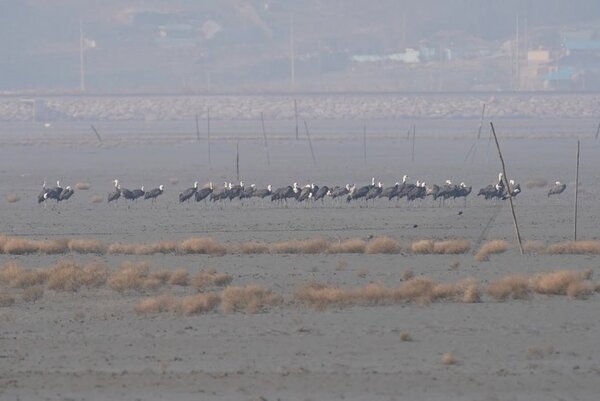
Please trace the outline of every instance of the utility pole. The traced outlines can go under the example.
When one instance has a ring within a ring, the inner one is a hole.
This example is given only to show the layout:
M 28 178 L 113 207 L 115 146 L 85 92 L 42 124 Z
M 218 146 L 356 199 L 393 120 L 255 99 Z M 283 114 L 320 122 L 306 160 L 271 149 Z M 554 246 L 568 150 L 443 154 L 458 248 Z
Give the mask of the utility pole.
M 80 56 L 80 88 L 81 92 L 85 92 L 85 84 L 84 63 L 84 40 L 82 26 L 82 20 L 80 16 L 79 26 L 80 30 L 79 50 Z
M 292 14 L 290 17 L 290 71 L 291 75 L 290 78 L 291 88 L 294 89 L 295 87 L 295 49 L 294 26 L 294 17 Z

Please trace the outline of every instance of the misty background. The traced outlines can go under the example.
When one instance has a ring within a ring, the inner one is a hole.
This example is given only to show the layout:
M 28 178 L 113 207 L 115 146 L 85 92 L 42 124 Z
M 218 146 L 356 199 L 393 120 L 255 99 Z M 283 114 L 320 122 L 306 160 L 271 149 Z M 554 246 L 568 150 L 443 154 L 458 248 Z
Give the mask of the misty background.
M 0 91 L 40 91 L 106 93 L 169 93 L 315 91 L 528 91 L 545 90 L 590 91 L 600 90 L 600 3 L 596 0 L 420 0 L 202 0 L 153 1 L 149 0 L 0 0 Z

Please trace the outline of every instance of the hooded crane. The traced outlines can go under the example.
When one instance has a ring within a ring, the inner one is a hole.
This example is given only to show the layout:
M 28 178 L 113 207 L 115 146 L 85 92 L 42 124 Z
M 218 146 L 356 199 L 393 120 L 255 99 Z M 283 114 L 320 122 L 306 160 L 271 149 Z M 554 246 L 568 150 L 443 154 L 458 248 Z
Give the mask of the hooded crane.
M 550 195 L 555 195 L 560 194 L 565 191 L 566 187 L 566 184 L 561 183 L 560 181 L 556 181 L 554 185 L 549 189 L 548 193 L 548 197 L 552 196 Z
M 61 193 L 58 198 L 57 201 L 60 201 L 67 200 L 74 194 L 74 190 L 69 186 L 67 186 Z
M 121 196 L 126 199 L 132 201 L 136 199 L 135 194 L 130 190 L 126 188 L 120 188 Z
M 162 194 L 164 191 L 164 185 L 160 184 L 158 188 L 155 188 L 149 191 L 144 194 L 144 199 L 152 199 L 152 202 L 154 202 L 158 196 Z
M 519 183 L 515 183 L 515 181 L 510 179 L 509 184 L 509 192 L 504 191 L 506 192 L 505 193 L 502 197 L 503 201 L 509 198 L 509 196 L 515 198 L 521 191 L 521 187 Z
M 208 186 L 206 186 L 195 192 L 195 200 L 198 202 L 207 198 L 213 191 L 213 186 L 212 182 L 209 182 Z
M 46 181 L 44 180 L 42 187 L 42 191 L 39 193 L 38 198 L 38 204 L 44 202 L 46 199 L 47 188 L 46 187 Z
M 135 189 L 131 191 L 133 196 L 133 200 L 137 200 L 137 199 L 142 197 L 145 195 L 144 186 L 142 186 L 138 189 Z
M 108 194 L 107 199 L 108 202 L 115 201 L 121 196 L 120 185 L 117 178 L 112 182 L 114 182 L 115 190 L 112 192 Z
M 256 197 L 263 199 L 266 197 L 271 195 L 272 193 L 272 185 L 270 184 L 265 188 L 256 190 L 253 192 L 253 196 Z
M 197 191 L 198 187 L 198 183 L 199 182 L 195 181 L 193 186 L 183 191 L 183 192 L 179 194 L 179 202 L 181 203 L 187 201 L 193 196 L 194 196 Z
M 315 201 L 321 199 L 323 202 L 324 197 L 329 193 L 329 187 L 325 185 L 322 186 L 315 191 L 313 193 L 313 198 Z
M 62 193 L 63 189 L 60 185 L 60 183 L 57 179 L 57 186 L 53 188 L 47 189 L 45 198 L 48 199 L 55 199 L 58 203 L 60 195 Z
M 349 202 L 352 200 L 359 199 L 364 197 L 368 194 L 371 189 L 375 187 L 375 178 L 373 177 L 370 185 L 366 185 L 352 192 L 347 196 L 346 200 Z

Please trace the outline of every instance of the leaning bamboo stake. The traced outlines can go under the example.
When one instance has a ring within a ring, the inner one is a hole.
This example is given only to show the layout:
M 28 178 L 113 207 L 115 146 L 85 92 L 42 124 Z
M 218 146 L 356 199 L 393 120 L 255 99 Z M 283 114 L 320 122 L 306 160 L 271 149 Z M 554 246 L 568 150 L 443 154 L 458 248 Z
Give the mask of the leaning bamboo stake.
M 366 129 L 366 125 L 367 124 L 363 125 L 363 154 L 365 166 L 367 163 L 367 142 Z
M 579 176 L 580 154 L 580 142 L 578 139 L 577 143 L 576 162 L 576 175 L 575 190 L 574 213 L 574 241 L 577 241 L 577 232 L 578 212 L 578 197 L 579 189 L 578 191 L 579 181 Z
M 102 140 L 100 135 L 94 126 L 95 125 L 91 125 L 91 128 L 95 134 L 100 144 L 102 144 Z
M 197 141 L 200 142 L 200 135 L 199 122 L 199 118 L 197 112 L 195 115 L 196 131 L 197 137 Z
M 296 140 L 300 139 L 299 138 L 299 133 L 298 116 L 297 101 L 298 100 L 294 99 L 294 110 L 295 124 L 295 128 Z
M 522 243 L 520 232 L 518 226 L 517 218 L 514 210 L 514 206 L 512 196 L 506 171 L 505 163 L 502 155 L 497 137 L 495 131 L 494 127 L 492 122 L 490 122 L 492 132 L 497 148 L 502 167 L 504 183 L 507 190 L 512 215 L 516 234 L 521 255 L 524 253 Z
M 304 124 L 307 137 L 309 144 L 311 155 L 313 162 L 314 165 L 316 165 L 316 160 L 313 147 L 312 144 L 311 138 L 309 132 L 308 126 L 306 121 L 304 118 Z
M 240 177 L 239 158 L 239 139 L 236 144 L 236 178 L 238 182 L 240 181 Z
M 600 124 L 599 122 L 595 136 L 595 140 L 596 138 L 597 140 L 600 133 Z
M 414 164 L 415 158 L 415 148 L 416 130 L 416 125 L 413 125 L 412 136 L 412 147 L 411 160 Z

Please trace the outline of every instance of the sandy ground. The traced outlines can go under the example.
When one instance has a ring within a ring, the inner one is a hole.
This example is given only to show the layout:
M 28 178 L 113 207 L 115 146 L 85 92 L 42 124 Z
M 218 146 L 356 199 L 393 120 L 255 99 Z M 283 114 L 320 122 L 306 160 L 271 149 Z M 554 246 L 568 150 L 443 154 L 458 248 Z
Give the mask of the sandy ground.
M 535 295 L 530 299 L 499 302 L 485 296 L 482 303 L 434 303 L 429 305 L 357 306 L 316 311 L 304 305 L 287 303 L 256 314 L 213 312 L 190 317 L 167 313 L 148 316 L 135 314 L 134 305 L 147 294 L 117 293 L 106 288 L 68 293 L 48 291 L 36 304 L 22 301 L 17 290 L 7 289 L 18 299 L 13 306 L 0 308 L 0 399 L 89 400 L 115 399 L 130 400 L 338 400 L 596 400 L 600 391 L 599 295 L 577 300 L 562 296 Z M 599 270 L 598 257 L 586 255 L 520 255 L 515 243 L 508 205 L 470 196 L 466 203 L 452 200 L 441 207 L 430 199 L 414 204 L 379 201 L 372 205 L 336 203 L 278 206 L 268 202 L 177 204 L 177 193 L 194 183 L 235 181 L 235 140 L 224 136 L 214 140 L 209 166 L 206 143 L 154 134 L 137 140 L 113 139 L 108 129 L 104 146 L 72 139 L 70 131 L 54 132 L 53 143 L 39 145 L 48 139 L 26 123 L 2 125 L 4 142 L 0 148 L 1 233 L 37 239 L 75 237 L 99 239 L 107 243 L 181 240 L 193 236 L 209 236 L 227 244 L 251 240 L 274 241 L 320 237 L 335 239 L 388 235 L 407 245 L 412 240 L 465 238 L 475 247 L 489 239 L 507 239 L 513 246 L 504 254 L 493 256 L 489 262 L 475 262 L 472 252 L 461 255 L 328 255 L 172 255 L 134 256 L 110 255 L 0 255 L 0 263 L 15 261 L 30 268 L 43 267 L 65 258 L 83 262 L 99 258 L 115 268 L 123 260 L 147 260 L 157 266 L 189 269 L 190 273 L 210 267 L 233 276 L 233 285 L 257 283 L 286 296 L 308 280 L 354 288 L 372 282 L 398 284 L 406 268 L 444 283 L 475 276 L 482 283 L 512 273 L 534 274 L 563 268 Z M 475 190 L 494 181 L 499 170 L 498 158 L 486 132 L 477 144 L 475 158 L 464 161 L 473 139 L 427 135 L 415 143 L 415 162 L 411 161 L 411 142 L 402 137 L 370 139 L 365 164 L 361 135 L 347 140 L 325 136 L 313 142 L 317 164 L 312 163 L 307 141 L 281 140 L 269 142 L 270 167 L 261 140 L 240 141 L 240 178 L 261 187 L 313 182 L 319 184 L 369 183 L 372 176 L 390 186 L 404 174 L 431 183 L 464 181 Z M 561 196 L 547 199 L 545 189 L 525 189 L 515 202 L 523 238 L 551 243 L 573 238 L 573 194 L 576 140 L 569 133 L 586 131 L 590 121 L 563 121 L 561 126 L 572 128 L 563 138 L 533 130 L 530 138 L 501 139 L 510 177 L 522 183 L 535 178 L 566 181 L 570 188 Z M 579 238 L 598 239 L 597 184 L 600 180 L 600 145 L 591 139 L 582 140 Z M 90 203 L 95 193 L 105 198 L 115 177 L 127 187 L 166 185 L 166 190 L 156 203 Z M 79 191 L 66 203 L 38 206 L 36 200 L 43 179 L 69 185 L 85 180 L 93 186 L 87 191 Z M 512 122 L 512 133 L 538 124 Z M 450 351 L 458 362 L 447 366 L 440 361 Z M 11 192 L 20 196 L 20 202 L 8 203 L 3 197 Z M 401 341 L 400 332 L 409 333 L 414 341 Z M 29 137 L 25 145 L 13 140 L 20 135 Z

